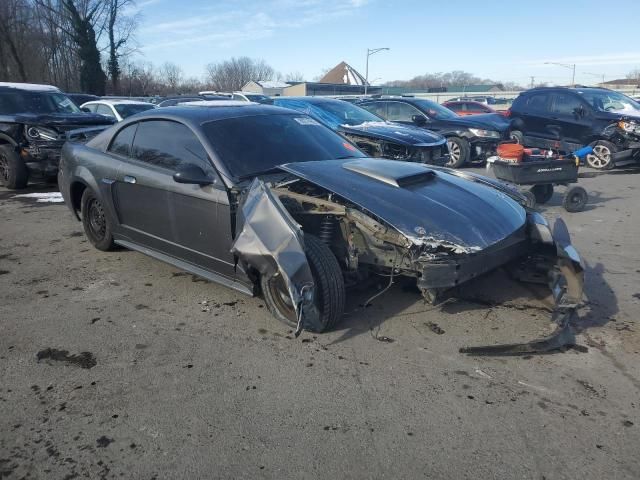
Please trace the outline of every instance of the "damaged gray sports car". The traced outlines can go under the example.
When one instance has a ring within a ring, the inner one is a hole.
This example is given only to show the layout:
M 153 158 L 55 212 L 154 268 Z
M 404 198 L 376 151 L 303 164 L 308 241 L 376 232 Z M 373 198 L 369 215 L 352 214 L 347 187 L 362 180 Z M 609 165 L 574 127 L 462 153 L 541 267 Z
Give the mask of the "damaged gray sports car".
M 416 163 L 368 158 L 351 143 L 306 115 L 282 108 L 246 103 L 226 104 L 174 107 L 142 113 L 107 130 L 85 144 L 67 143 L 62 152 L 59 182 L 65 201 L 83 225 L 87 237 L 96 248 L 109 251 L 115 244 L 142 252 L 190 272 L 249 294 L 262 293 L 272 314 L 298 330 L 321 332 L 336 326 L 343 314 L 346 290 L 373 274 L 413 278 L 426 301 L 437 304 L 452 288 L 502 267 L 521 281 L 548 284 L 556 304 L 551 317 L 557 327 L 552 336 L 522 344 L 464 348 L 462 352 L 480 354 L 514 354 L 554 350 L 570 343 L 569 322 L 582 298 L 583 267 L 562 220 L 551 228 L 541 215 L 528 209 L 520 193 L 482 176 Z

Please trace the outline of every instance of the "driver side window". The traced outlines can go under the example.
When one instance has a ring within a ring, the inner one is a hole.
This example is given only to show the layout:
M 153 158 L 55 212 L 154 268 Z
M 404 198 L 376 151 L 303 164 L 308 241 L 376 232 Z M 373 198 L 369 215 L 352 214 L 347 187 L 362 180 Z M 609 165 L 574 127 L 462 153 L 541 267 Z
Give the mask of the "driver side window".
M 388 111 L 387 118 L 389 121 L 408 122 L 412 122 L 412 116 L 416 115 L 420 115 L 424 116 L 419 110 L 412 106 L 408 104 L 399 102 L 388 102 Z
M 192 131 L 184 125 L 176 122 L 163 120 L 151 120 L 139 122 L 133 143 L 130 156 L 139 161 L 162 168 L 174 171 L 180 166 L 191 164 L 199 167 L 206 173 L 212 173 L 213 169 L 205 149 Z
M 555 95 L 552 111 L 557 114 L 564 116 L 573 117 L 576 113 L 578 109 L 582 106 L 582 102 L 579 99 L 572 95 L 564 93 L 559 93 Z

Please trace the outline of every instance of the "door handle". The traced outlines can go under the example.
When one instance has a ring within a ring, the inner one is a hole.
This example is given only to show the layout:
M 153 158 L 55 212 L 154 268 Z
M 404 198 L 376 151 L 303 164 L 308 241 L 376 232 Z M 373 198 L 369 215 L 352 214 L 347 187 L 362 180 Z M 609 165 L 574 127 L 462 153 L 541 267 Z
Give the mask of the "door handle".
M 136 182 L 136 178 L 132 176 L 125 175 L 124 178 L 124 182 L 132 184 L 135 184 Z

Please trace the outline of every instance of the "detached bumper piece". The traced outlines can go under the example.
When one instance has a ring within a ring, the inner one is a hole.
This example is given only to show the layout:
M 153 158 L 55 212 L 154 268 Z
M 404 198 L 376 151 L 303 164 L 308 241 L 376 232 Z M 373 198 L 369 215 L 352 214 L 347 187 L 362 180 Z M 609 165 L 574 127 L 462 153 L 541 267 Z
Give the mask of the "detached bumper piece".
M 539 215 L 534 214 L 531 221 L 532 228 L 536 229 L 538 238 L 546 243 L 553 243 L 556 249 L 556 256 L 554 260 L 546 272 L 547 283 L 553 296 L 554 306 L 551 316 L 551 320 L 555 325 L 555 329 L 552 334 L 542 338 L 523 343 L 470 347 L 459 348 L 460 353 L 481 356 L 506 356 L 547 353 L 575 345 L 575 340 L 571 327 L 571 323 L 582 300 L 584 281 L 584 270 L 580 257 L 570 241 L 570 237 L 565 223 L 559 218 L 554 225 L 553 234 L 549 231 L 545 221 Z M 528 272 L 524 271 L 519 277 L 520 281 L 537 283 L 541 272 L 537 272 L 532 276 L 527 276 Z
M 298 320 L 297 336 L 303 330 L 313 330 L 318 328 L 319 314 L 313 301 L 315 285 L 305 252 L 303 234 L 300 227 L 290 215 L 280 201 L 262 181 L 256 178 L 241 203 L 238 218 L 236 236 L 231 251 L 246 270 L 253 269 L 266 278 L 281 275 L 285 282 L 289 294 L 293 302 Z

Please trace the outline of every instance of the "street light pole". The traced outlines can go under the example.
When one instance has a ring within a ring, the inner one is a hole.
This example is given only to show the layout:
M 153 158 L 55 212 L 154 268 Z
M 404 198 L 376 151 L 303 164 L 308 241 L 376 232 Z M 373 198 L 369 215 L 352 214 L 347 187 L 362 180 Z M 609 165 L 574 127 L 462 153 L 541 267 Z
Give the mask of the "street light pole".
M 550 65 L 556 65 L 564 67 L 572 70 L 572 79 L 571 86 L 575 86 L 575 74 L 576 64 L 568 64 L 553 62 L 544 62 L 545 64 Z
M 367 95 L 369 80 L 368 82 L 369 68 L 369 57 L 374 54 L 384 50 L 390 50 L 390 48 L 386 47 L 381 48 L 371 49 L 367 48 L 366 64 L 365 81 L 365 87 L 364 94 Z

